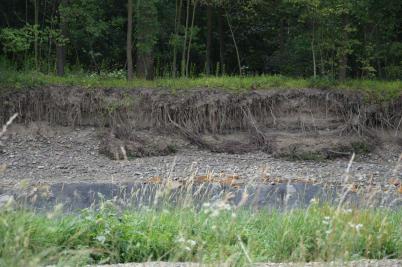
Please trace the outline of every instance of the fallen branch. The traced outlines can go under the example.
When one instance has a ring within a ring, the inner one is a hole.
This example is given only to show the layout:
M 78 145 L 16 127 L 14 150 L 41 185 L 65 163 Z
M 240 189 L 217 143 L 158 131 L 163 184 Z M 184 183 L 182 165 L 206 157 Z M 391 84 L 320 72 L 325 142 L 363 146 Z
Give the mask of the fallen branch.
M 0 133 L 0 138 L 6 133 L 7 129 L 12 123 L 16 118 L 18 115 L 18 113 L 15 113 L 14 115 L 10 117 L 8 121 L 7 121 L 5 125 L 3 125 L 2 130 Z

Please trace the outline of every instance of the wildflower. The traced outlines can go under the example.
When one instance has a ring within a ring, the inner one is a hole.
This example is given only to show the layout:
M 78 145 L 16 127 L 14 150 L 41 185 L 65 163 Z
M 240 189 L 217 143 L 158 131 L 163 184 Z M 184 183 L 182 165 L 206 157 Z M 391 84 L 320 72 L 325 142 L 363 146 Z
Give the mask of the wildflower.
M 330 223 L 331 218 L 329 216 L 325 216 L 322 222 L 323 224 L 327 225 L 331 224 Z
M 184 243 L 186 240 L 183 238 L 185 237 L 179 236 L 176 240 L 177 243 Z
M 196 245 L 196 241 L 192 240 L 187 240 L 187 243 L 192 247 L 194 247 Z
M 219 216 L 220 211 L 216 209 L 212 211 L 211 216 L 211 217 L 215 217 Z
M 98 237 L 94 238 L 102 244 L 104 244 L 104 243 L 106 239 L 106 237 L 102 235 L 100 236 L 96 236 Z
M 354 228 L 358 233 L 360 230 L 363 226 L 363 224 L 357 224 L 349 223 L 348 225 L 352 228 Z

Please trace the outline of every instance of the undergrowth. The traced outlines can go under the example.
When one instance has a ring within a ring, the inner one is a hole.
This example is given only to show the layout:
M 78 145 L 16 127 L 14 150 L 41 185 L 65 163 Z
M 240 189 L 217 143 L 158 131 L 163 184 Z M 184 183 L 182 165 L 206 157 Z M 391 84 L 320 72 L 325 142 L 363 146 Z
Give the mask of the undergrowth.
M 83 73 L 71 74 L 61 77 L 30 71 L 26 71 L 20 72 L 3 68 L 0 72 L 0 88 L 4 90 L 23 88 L 31 88 L 54 85 L 67 86 L 79 86 L 89 88 L 121 88 L 125 89 L 142 88 L 160 88 L 174 90 L 203 88 L 220 89 L 238 92 L 257 89 L 294 89 L 307 88 L 330 89 L 358 90 L 363 92 L 369 101 L 383 101 L 392 99 L 401 95 L 402 91 L 402 81 L 398 80 L 394 81 L 364 80 L 349 80 L 342 82 L 324 78 L 294 78 L 277 75 L 245 76 L 244 77 L 234 76 L 223 76 L 219 77 L 213 76 L 193 78 L 158 78 L 151 81 L 139 79 L 135 79 L 129 82 L 122 76 L 109 75 L 108 73 L 102 74 L 87 74 Z
M 0 266 L 32 266 L 54 264 L 61 266 L 73 266 L 89 264 L 155 261 L 188 261 L 206 263 L 227 263 L 232 266 L 241 266 L 254 262 L 324 261 L 368 258 L 372 259 L 395 258 L 402 259 L 402 236 L 400 232 L 402 224 L 402 211 L 378 210 L 353 210 L 337 209 L 314 203 L 306 210 L 296 210 L 284 212 L 254 212 L 234 209 L 227 204 L 221 203 L 205 205 L 199 210 L 191 208 L 159 209 L 145 209 L 134 211 L 120 211 L 109 201 L 102 204 L 98 210 L 91 209 L 83 210 L 79 214 L 63 215 L 61 206 L 57 206 L 53 212 L 41 213 L 19 209 L 3 208 L 0 212 Z

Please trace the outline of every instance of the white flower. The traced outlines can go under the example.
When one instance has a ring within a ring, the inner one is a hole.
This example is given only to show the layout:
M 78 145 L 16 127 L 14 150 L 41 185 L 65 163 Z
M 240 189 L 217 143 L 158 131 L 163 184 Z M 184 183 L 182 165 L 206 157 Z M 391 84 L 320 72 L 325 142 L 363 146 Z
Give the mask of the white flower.
M 363 226 L 363 224 L 357 224 L 349 223 L 348 225 L 352 228 L 354 228 L 358 233 L 360 230 Z
M 327 216 L 325 216 L 322 222 L 324 224 L 329 225 L 330 223 L 331 218 Z
M 219 212 L 220 214 L 219 210 L 216 209 L 212 211 L 211 216 L 211 217 L 215 217 L 219 216 Z
M 105 242 L 106 238 L 105 236 L 101 235 L 102 236 L 96 236 L 98 237 L 94 238 L 102 244 Z
M 185 238 L 181 236 L 177 238 L 176 241 L 178 243 L 183 243 L 187 240 L 183 239 Z
M 192 247 L 196 245 L 196 241 L 192 240 L 187 240 L 187 243 Z

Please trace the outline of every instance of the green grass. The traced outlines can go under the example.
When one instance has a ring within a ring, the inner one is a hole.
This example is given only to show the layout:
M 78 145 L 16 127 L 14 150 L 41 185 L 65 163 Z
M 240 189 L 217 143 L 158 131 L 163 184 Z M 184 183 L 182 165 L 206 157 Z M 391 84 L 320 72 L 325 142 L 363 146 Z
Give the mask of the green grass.
M 46 86 L 52 85 L 75 86 L 79 86 L 89 88 L 124 88 L 128 89 L 137 88 L 161 88 L 174 90 L 187 89 L 204 88 L 223 89 L 237 92 L 252 89 L 270 89 L 274 88 L 283 89 L 315 88 L 326 89 L 337 89 L 358 90 L 364 92 L 369 99 L 384 100 L 388 100 L 400 96 L 402 92 L 402 81 L 354 80 L 350 80 L 343 82 L 320 78 L 317 79 L 295 78 L 286 77 L 278 75 L 244 76 L 246 77 L 230 76 L 217 77 L 213 76 L 194 78 L 158 78 L 152 81 L 136 79 L 130 82 L 124 80 L 124 74 L 120 73 L 116 75 L 112 73 L 100 75 L 92 74 L 69 74 L 63 77 L 59 77 L 36 72 L 20 72 L 4 69 L 0 71 L 0 87 L 9 89 Z
M 296 210 L 284 212 L 252 212 L 241 210 L 234 210 L 225 205 L 206 207 L 198 211 L 190 208 L 182 208 L 163 210 L 148 209 L 120 212 L 109 202 L 105 202 L 99 210 L 84 210 L 78 214 L 62 215 L 60 207 L 47 214 L 31 212 L 22 210 L 4 209 L 0 211 L 0 266 L 33 266 L 51 264 L 63 266 L 71 266 L 98 263 L 109 263 L 159 260 L 168 261 L 188 261 L 216 263 L 228 262 L 232 265 L 241 266 L 251 262 L 327 261 L 336 260 L 397 258 L 402 259 L 402 211 L 378 210 L 337 210 L 328 206 L 320 206 L 313 204 L 306 210 Z

